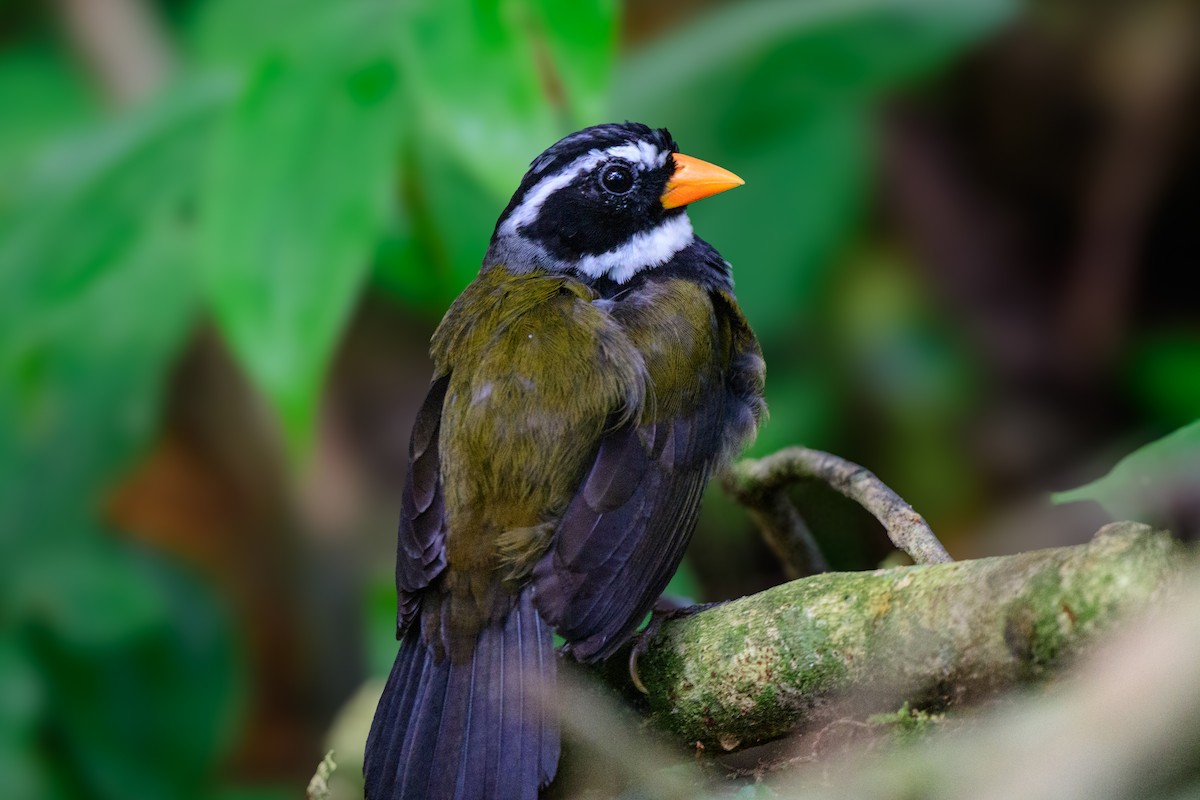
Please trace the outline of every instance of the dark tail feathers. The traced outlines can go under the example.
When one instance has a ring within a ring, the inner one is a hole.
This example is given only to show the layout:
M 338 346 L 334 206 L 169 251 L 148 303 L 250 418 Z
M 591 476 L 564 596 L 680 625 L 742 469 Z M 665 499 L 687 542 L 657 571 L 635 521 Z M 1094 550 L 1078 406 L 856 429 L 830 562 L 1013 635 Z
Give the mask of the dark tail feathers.
M 538 789 L 554 778 L 559 754 L 559 736 L 553 700 L 556 668 L 551 630 L 534 609 L 529 589 L 525 590 L 504 622 L 481 631 L 471 660 L 465 663 L 437 662 L 419 634 L 419 624 L 412 626 L 401 645 L 378 707 L 366 745 L 364 768 L 366 800 L 537 800 Z

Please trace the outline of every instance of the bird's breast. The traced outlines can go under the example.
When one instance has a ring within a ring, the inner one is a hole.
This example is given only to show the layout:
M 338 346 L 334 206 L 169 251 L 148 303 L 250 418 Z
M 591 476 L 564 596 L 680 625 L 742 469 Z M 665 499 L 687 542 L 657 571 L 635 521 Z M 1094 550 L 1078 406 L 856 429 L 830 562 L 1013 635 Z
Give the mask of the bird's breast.
M 694 407 L 702 393 L 712 390 L 724 368 L 718 346 L 719 326 L 709 292 L 697 283 L 681 278 L 648 283 L 639 291 L 612 302 L 608 311 L 643 363 L 654 404 L 648 411 L 657 419 L 666 419 L 687 412 Z

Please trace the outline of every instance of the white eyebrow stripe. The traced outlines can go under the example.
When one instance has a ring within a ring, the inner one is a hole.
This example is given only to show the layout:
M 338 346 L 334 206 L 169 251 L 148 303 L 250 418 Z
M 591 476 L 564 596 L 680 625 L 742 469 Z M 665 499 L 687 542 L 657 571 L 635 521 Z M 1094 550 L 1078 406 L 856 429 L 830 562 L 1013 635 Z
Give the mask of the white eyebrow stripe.
M 635 164 L 644 169 L 653 169 L 665 165 L 669 152 L 660 150 L 652 143 L 640 141 L 610 147 L 604 150 L 594 149 L 567 165 L 562 171 L 544 178 L 528 191 L 522 202 L 510 215 L 501 228 L 501 234 L 514 234 L 534 221 L 546 199 L 555 192 L 571 183 L 579 175 L 594 168 L 605 161 L 614 158 L 620 158 Z
M 618 283 L 624 283 L 643 269 L 661 266 L 694 240 L 693 228 L 686 214 L 677 214 L 653 229 L 635 234 L 628 241 L 614 249 L 600 254 L 584 256 L 576 266 L 579 271 L 593 278 L 607 276 Z
M 660 150 L 651 143 L 640 140 L 634 143 L 614 146 L 602 151 L 612 157 L 621 158 L 647 169 L 652 169 L 663 166 L 665 164 L 668 153 Z
M 536 219 L 542 205 L 551 194 L 568 185 L 580 174 L 597 166 L 607 156 L 597 151 L 593 151 L 588 154 L 578 158 L 561 171 L 542 179 L 529 190 L 521 203 L 505 221 L 501 228 L 501 234 L 516 234 L 520 228 L 526 227 Z

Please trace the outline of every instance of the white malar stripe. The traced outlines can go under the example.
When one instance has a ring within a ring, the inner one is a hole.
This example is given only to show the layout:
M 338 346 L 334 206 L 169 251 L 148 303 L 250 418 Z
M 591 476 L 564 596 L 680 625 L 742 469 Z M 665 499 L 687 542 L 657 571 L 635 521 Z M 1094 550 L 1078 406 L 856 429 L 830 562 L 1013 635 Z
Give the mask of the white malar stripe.
M 690 221 L 686 214 L 677 214 L 656 228 L 636 234 L 627 243 L 601 254 L 584 256 L 576 266 L 579 271 L 593 278 L 608 277 L 618 283 L 625 283 L 641 270 L 661 266 L 693 241 L 694 235 Z

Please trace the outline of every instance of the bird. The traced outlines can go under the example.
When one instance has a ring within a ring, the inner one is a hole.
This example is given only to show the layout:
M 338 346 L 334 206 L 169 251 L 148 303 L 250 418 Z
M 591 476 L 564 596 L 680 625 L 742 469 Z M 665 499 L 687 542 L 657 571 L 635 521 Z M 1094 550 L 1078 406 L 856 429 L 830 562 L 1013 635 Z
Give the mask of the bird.
M 736 301 L 730 264 L 693 232 L 687 205 L 744 183 L 732 172 L 681 153 L 668 130 L 627 122 L 596 125 L 568 135 L 535 158 L 498 220 L 477 276 L 452 303 L 430 341 L 434 374 L 413 426 L 402 498 L 396 562 L 398 651 L 371 726 L 364 757 L 365 798 L 373 800 L 533 800 L 555 777 L 559 755 L 558 710 L 553 701 L 557 661 L 554 631 L 564 639 L 561 654 L 589 664 L 609 657 L 633 636 L 678 567 L 692 534 L 706 482 L 752 440 L 764 415 L 764 363 L 758 343 Z

